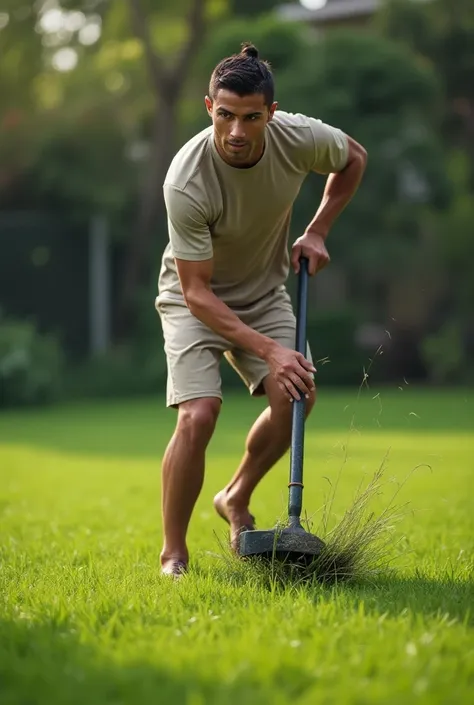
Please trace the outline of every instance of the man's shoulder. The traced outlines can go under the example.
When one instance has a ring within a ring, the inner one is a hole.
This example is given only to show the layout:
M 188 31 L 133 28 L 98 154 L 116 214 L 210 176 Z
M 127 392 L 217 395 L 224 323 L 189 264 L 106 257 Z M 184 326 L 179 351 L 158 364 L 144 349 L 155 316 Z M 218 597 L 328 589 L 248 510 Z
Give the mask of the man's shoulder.
M 309 140 L 327 139 L 327 130 L 340 132 L 339 130 L 325 123 L 322 119 L 297 112 L 293 113 L 280 110 L 276 110 L 274 115 L 268 126 L 274 133 L 277 136 L 304 141 Z
M 165 178 L 164 185 L 174 187 L 180 190 L 185 190 L 190 182 L 197 176 L 202 168 L 203 164 L 207 162 L 210 157 L 210 137 L 212 133 L 212 126 L 206 128 L 189 139 L 177 152 L 172 160 Z
M 298 112 L 294 113 L 278 109 L 274 113 L 272 122 L 276 126 L 282 129 L 303 128 L 310 128 L 310 119 L 307 115 Z
M 301 156 L 314 148 L 314 124 L 316 120 L 301 113 L 293 113 L 280 110 L 276 110 L 272 120 L 268 123 L 267 128 L 274 144 L 286 157 L 292 159 L 292 154 L 299 164 Z
M 274 113 L 273 119 L 267 124 L 274 143 L 280 153 L 284 153 L 287 158 L 293 159 L 295 164 L 304 170 L 315 170 L 324 173 L 340 169 L 347 162 L 348 144 L 346 136 L 341 129 L 324 122 L 322 119 L 300 113 L 292 113 L 279 110 Z
M 301 113 L 292 113 L 281 110 L 277 110 L 267 125 L 267 129 L 270 137 L 270 150 L 275 159 L 282 159 L 286 165 L 290 165 L 299 172 L 308 173 L 311 169 L 311 165 L 314 158 L 315 147 L 314 130 L 311 119 Z

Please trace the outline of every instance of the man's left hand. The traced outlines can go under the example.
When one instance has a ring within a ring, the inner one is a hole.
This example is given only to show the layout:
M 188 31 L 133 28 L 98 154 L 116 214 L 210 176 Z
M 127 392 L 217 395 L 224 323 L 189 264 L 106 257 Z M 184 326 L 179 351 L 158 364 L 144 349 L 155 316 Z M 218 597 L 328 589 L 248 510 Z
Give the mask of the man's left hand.
M 296 274 L 299 274 L 300 264 L 300 258 L 305 256 L 308 260 L 308 272 L 312 276 L 322 269 L 331 261 L 322 235 L 307 232 L 296 240 L 292 247 L 291 262 Z

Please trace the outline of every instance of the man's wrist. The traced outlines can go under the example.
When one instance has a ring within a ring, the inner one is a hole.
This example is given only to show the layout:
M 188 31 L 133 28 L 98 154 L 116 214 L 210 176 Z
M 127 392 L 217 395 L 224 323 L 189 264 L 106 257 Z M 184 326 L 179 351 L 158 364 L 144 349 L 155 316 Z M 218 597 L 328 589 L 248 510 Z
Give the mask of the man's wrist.
M 273 340 L 266 336 L 262 336 L 262 343 L 259 351 L 258 352 L 259 357 L 266 362 L 278 344 Z
M 314 223 L 309 226 L 306 231 L 305 234 L 312 238 L 320 238 L 325 241 L 329 233 L 329 229 L 327 226 L 319 225 L 318 223 Z

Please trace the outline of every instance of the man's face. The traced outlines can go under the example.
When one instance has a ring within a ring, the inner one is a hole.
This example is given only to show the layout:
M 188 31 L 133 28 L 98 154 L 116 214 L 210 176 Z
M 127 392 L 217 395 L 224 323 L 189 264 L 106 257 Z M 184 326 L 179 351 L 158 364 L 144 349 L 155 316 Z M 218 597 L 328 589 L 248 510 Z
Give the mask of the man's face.
M 258 161 L 261 157 L 264 144 L 266 124 L 271 120 L 278 103 L 273 104 L 269 110 L 262 93 L 252 94 L 242 97 L 228 90 L 220 89 L 212 102 L 207 96 L 205 100 L 208 112 L 213 121 L 215 138 L 218 151 L 226 162 L 235 167 L 243 167 L 250 166 Z

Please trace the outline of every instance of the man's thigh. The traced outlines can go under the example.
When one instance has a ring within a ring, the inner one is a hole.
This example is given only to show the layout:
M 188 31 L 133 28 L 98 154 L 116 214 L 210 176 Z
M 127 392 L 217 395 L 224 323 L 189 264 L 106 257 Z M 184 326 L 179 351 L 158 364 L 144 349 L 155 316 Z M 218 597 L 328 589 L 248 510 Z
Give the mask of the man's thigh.
M 182 402 L 203 397 L 216 397 L 222 400 L 220 362 L 228 343 L 192 315 L 188 308 L 184 305 L 166 302 L 156 305 L 161 321 L 164 339 L 164 347 L 167 363 L 167 379 L 166 402 L 168 407 L 175 407 Z
M 248 309 L 236 311 L 240 318 L 247 324 L 254 329 L 289 349 L 295 349 L 296 339 L 296 318 L 292 306 L 290 297 L 286 291 L 279 291 L 258 302 L 255 306 Z M 264 394 L 263 381 L 269 373 L 269 369 L 264 360 L 241 349 L 234 349 L 225 353 L 225 357 L 242 379 L 252 395 L 259 396 Z M 311 351 L 308 344 L 306 357 L 312 363 Z

